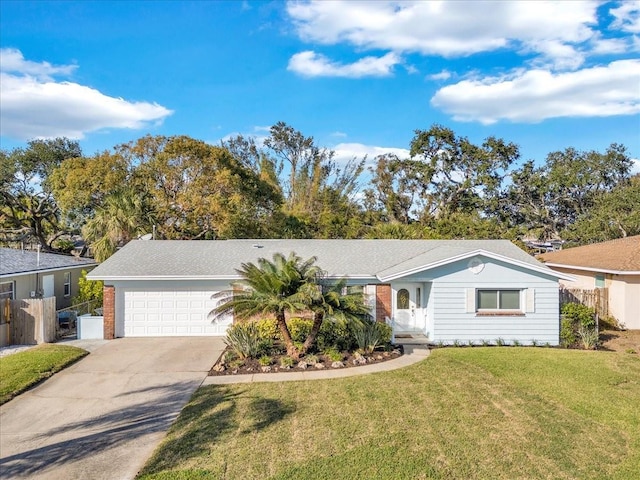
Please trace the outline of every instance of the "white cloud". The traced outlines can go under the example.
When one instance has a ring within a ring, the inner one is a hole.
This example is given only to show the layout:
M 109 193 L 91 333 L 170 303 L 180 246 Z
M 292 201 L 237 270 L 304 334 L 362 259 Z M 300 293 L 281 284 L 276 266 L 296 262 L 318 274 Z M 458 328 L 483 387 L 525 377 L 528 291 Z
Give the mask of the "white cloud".
M 340 162 L 345 162 L 355 158 L 363 159 L 366 155 L 368 164 L 372 164 L 375 158 L 381 155 L 389 154 L 393 154 L 401 158 L 409 158 L 409 150 L 401 148 L 373 146 L 360 143 L 340 143 L 331 148 L 335 153 L 334 159 Z
M 631 169 L 631 175 L 640 174 L 640 159 L 636 158 L 632 158 L 631 160 L 632 164 Z
M 427 76 L 428 79 L 433 80 L 439 81 L 444 80 L 448 80 L 452 76 L 451 72 L 450 72 L 446 70 L 442 70 L 441 72 Z
M 597 24 L 597 1 L 550 2 L 480 1 L 393 1 L 355 2 L 343 1 L 328 1 L 288 2 L 287 9 L 299 36 L 304 40 L 328 45 L 346 43 L 361 49 L 382 49 L 399 53 L 410 52 L 447 57 L 464 56 L 505 48 L 512 48 L 541 55 L 551 63 L 573 67 L 579 57 L 578 46 L 594 35 L 591 25 Z
M 329 134 L 333 137 L 337 137 L 346 138 L 348 135 L 346 133 L 338 131 L 336 131 Z
M 519 71 L 509 77 L 466 80 L 441 88 L 431 99 L 431 104 L 452 115 L 457 121 L 478 121 L 484 124 L 490 124 L 502 120 L 518 122 L 538 122 L 548 118 L 565 117 L 595 117 L 640 114 L 640 97 L 638 89 L 640 78 L 640 60 L 620 60 L 604 66 L 583 69 L 578 71 L 555 74 L 547 70 Z
M 50 80 L 55 75 L 71 75 L 76 69 L 77 65 L 66 65 L 56 66 L 52 65 L 48 62 L 36 62 L 25 60 L 21 51 L 13 48 L 2 48 L 0 51 L 0 67 L 2 72 L 11 73 L 19 73 L 32 76 L 42 80 Z
M 628 0 L 621 3 L 619 7 L 610 9 L 610 13 L 616 18 L 612 24 L 613 27 L 618 28 L 624 31 L 637 34 L 640 33 L 640 1 L 630 1 Z
M 399 56 L 392 52 L 380 57 L 369 56 L 362 58 L 355 62 L 350 64 L 342 64 L 330 61 L 327 57 L 312 51 L 305 51 L 293 55 L 289 61 L 288 70 L 307 77 L 335 77 L 358 78 L 374 76 L 379 77 L 388 76 L 392 73 L 393 67 L 401 62 Z
M 2 106 L 0 113 L 0 135 L 23 140 L 64 136 L 74 139 L 81 139 L 89 132 L 112 128 L 141 129 L 152 123 L 158 123 L 174 112 L 156 103 L 134 102 L 106 95 L 90 87 L 67 81 L 56 81 L 51 77 L 69 75 L 77 66 L 53 66 L 47 62 L 38 63 L 25 60 L 20 51 L 13 49 L 0 49 L 0 102 Z

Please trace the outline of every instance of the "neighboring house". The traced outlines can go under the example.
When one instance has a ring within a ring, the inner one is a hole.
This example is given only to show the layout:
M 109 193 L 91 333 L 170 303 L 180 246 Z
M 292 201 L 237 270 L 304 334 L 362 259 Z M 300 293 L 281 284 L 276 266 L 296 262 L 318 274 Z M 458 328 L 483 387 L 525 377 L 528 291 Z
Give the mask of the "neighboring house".
M 508 342 L 515 340 L 528 345 L 532 340 L 557 346 L 559 339 L 559 278 L 570 278 L 548 268 L 507 240 L 457 240 L 219 240 L 215 241 L 132 241 L 90 273 L 88 278 L 105 281 L 104 300 L 104 337 L 224 335 L 233 318 L 211 321 L 209 313 L 217 304 L 211 297 L 216 292 L 229 289 L 232 283 L 240 278 L 236 271 L 242 263 L 255 262 L 260 258 L 272 259 L 275 252 L 288 256 L 292 251 L 304 259 L 316 256 L 318 265 L 332 278 L 346 277 L 352 287 L 361 288 L 367 296 L 373 317 L 380 321 L 390 321 L 396 334 L 404 332 L 423 333 L 432 341 L 445 343 L 503 339 Z
M 561 273 L 568 274 L 575 278 L 574 282 L 561 282 L 564 287 L 582 289 L 607 288 L 609 297 L 608 301 L 610 314 L 628 329 L 640 329 L 640 235 L 610 241 L 582 246 L 544 254 L 539 257 L 547 266 Z
M 5 248 L 0 248 L 0 301 L 6 299 L 18 299 L 56 297 L 56 308 L 60 309 L 71 306 L 71 299 L 78 294 L 78 281 L 84 268 L 87 272 L 97 265 L 94 259 L 78 258 L 73 256 Z

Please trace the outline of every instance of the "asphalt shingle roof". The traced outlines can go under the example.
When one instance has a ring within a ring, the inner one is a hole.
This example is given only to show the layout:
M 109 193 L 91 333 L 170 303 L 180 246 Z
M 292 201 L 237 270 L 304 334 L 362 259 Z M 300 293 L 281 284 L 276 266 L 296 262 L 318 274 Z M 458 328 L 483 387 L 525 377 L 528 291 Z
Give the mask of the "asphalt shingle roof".
M 40 253 L 38 263 L 38 253 L 34 251 L 30 251 L 7 248 L 0 248 L 0 276 L 8 276 L 64 268 L 72 268 L 82 266 L 88 266 L 97 264 L 96 260 L 85 258 L 77 258 L 73 256 L 49 253 Z
M 638 235 L 609 241 L 577 247 L 564 249 L 559 251 L 542 254 L 538 258 L 548 263 L 604 270 L 626 272 L 640 272 L 640 235 Z
M 262 239 L 255 240 L 178 241 L 140 240 L 132 241 L 90 273 L 90 278 L 101 279 L 172 278 L 176 279 L 199 278 L 235 278 L 242 263 L 255 262 L 260 258 L 272 259 L 275 252 L 287 255 L 292 252 L 305 259 L 316 256 L 318 265 L 334 278 L 343 276 L 371 278 L 378 276 L 387 277 L 459 256 L 481 250 L 519 262 L 555 275 L 552 271 L 507 240 L 294 240 Z

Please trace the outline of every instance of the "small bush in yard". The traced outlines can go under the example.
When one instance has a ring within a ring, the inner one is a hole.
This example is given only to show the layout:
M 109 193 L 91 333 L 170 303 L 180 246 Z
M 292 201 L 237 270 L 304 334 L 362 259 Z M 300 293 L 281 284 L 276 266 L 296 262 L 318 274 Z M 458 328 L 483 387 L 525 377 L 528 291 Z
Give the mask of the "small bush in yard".
M 340 352 L 335 348 L 331 348 L 324 350 L 323 354 L 330 360 L 333 362 L 340 361 L 344 360 L 343 359 L 343 354 Z
M 263 319 L 256 322 L 257 329 L 261 338 L 275 340 L 279 339 L 279 332 L 276 320 L 271 318 Z
M 595 313 L 594 309 L 580 304 L 570 303 L 563 305 L 561 311 L 561 322 L 560 339 L 563 346 L 568 347 L 579 345 L 585 348 L 589 349 L 593 348 L 597 345 L 598 337 L 595 327 Z
M 273 358 L 267 355 L 264 355 L 260 357 L 258 361 L 261 366 L 268 366 L 272 364 L 273 362 Z
M 287 324 L 292 338 L 294 342 L 298 342 L 303 343 L 307 338 L 311 330 L 313 324 L 313 320 L 307 319 L 294 317 L 287 320 Z
M 339 319 L 325 319 L 320 329 L 320 331 L 316 341 L 318 349 L 321 351 L 325 350 L 329 348 L 334 348 L 339 351 L 345 351 L 352 350 L 355 345 L 355 340 L 347 322 Z
M 595 328 L 590 328 L 579 326 L 578 329 L 578 337 L 580 338 L 580 342 L 583 348 L 588 350 L 596 348 L 599 339 Z
M 374 351 L 377 346 L 388 343 L 384 341 L 387 331 L 384 327 L 388 327 L 387 325 L 380 322 L 363 321 L 353 325 L 353 333 L 359 350 L 363 353 L 370 353 Z
M 283 367 L 289 368 L 293 367 L 293 366 L 295 362 L 293 358 L 286 356 L 280 358 L 280 366 Z
M 230 349 L 241 359 L 250 358 L 257 358 L 263 353 L 271 349 L 272 342 L 261 337 L 259 330 L 255 322 L 244 322 L 233 324 L 227 329 L 225 342 Z

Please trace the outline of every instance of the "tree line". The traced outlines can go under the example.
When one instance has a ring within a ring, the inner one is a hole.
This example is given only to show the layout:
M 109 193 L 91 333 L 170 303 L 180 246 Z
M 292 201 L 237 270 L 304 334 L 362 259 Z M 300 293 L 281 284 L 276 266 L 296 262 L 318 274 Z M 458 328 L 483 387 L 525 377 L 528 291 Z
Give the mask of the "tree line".
M 492 136 L 477 145 L 440 124 L 415 132 L 407 159 L 393 155 L 337 161 L 333 152 L 281 121 L 272 126 L 263 142 L 239 134 L 215 146 L 187 136 L 147 136 L 90 156 L 84 155 L 78 142 L 63 138 L 29 141 L 25 147 L 0 151 L 0 243 L 7 245 L 22 243 L 38 244 L 46 251 L 68 251 L 70 235 L 81 234 L 100 262 L 132 238 L 151 233 L 159 239 L 283 238 L 453 238 L 564 239 L 580 245 L 640 233 L 640 175 L 631 175 L 632 162 L 624 146 L 613 143 L 603 152 L 568 149 L 549 153 L 544 161 L 522 160 L 518 145 Z

